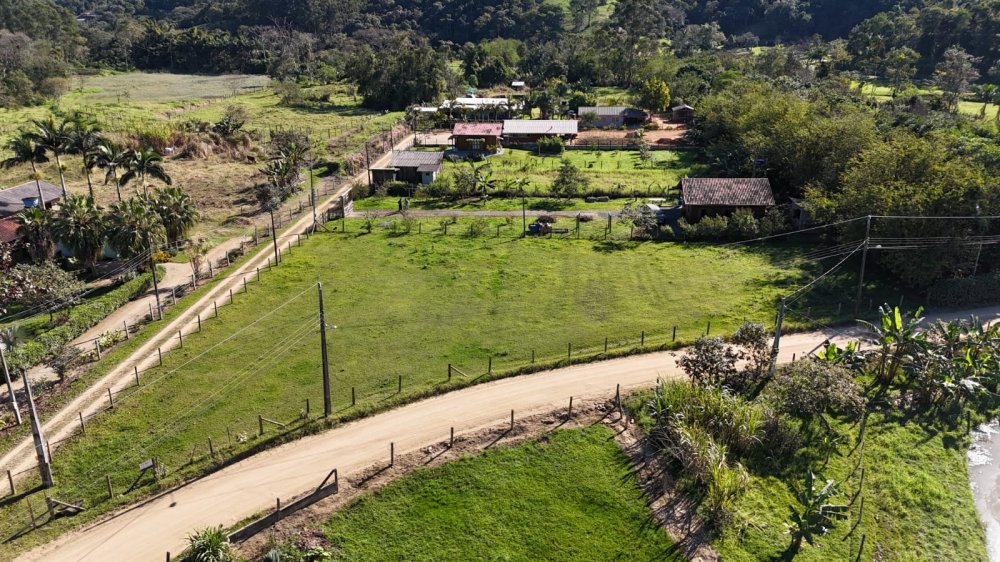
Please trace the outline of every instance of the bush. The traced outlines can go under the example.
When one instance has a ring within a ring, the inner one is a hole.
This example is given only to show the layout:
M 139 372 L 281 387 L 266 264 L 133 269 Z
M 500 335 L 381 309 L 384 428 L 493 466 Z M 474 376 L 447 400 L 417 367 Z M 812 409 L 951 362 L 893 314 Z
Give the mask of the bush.
M 222 527 L 202 529 L 188 536 L 189 550 L 185 560 L 192 562 L 230 562 L 235 559 L 233 555 L 226 535 Z
M 758 224 L 753 214 L 749 210 L 743 209 L 738 209 L 728 220 L 727 235 L 731 238 L 739 240 L 744 240 L 757 237 L 759 231 Z
M 444 176 L 438 176 L 435 180 L 428 184 L 421 185 L 418 190 L 418 194 L 421 194 L 431 198 L 440 198 L 448 196 L 452 190 L 452 186 L 449 178 Z
M 44 361 L 64 346 L 126 303 L 145 291 L 152 285 L 152 277 L 148 272 L 122 284 L 117 288 L 99 297 L 87 301 L 69 311 L 65 323 L 40 335 L 36 338 L 13 348 L 8 354 L 8 362 L 12 372 L 28 369 Z
M 350 192 L 351 200 L 359 200 L 368 198 L 372 194 L 370 187 L 366 184 L 362 182 L 355 182 L 351 185 Z
M 539 153 L 544 154 L 550 154 L 561 155 L 565 150 L 565 142 L 560 137 L 556 137 L 542 137 L 538 142 Z
M 779 411 L 806 420 L 829 411 L 852 415 L 860 413 L 864 407 L 864 396 L 851 371 L 844 367 L 823 361 L 811 359 L 805 359 L 781 367 L 765 390 L 765 395 L 770 403 Z
M 1000 292 L 1000 274 L 992 273 L 973 277 L 954 279 L 945 279 L 937 281 L 929 290 L 929 302 L 934 305 L 946 307 L 961 307 L 986 305 L 995 303 L 997 296 Z
M 715 240 L 723 238 L 728 231 L 728 219 L 724 216 L 707 216 L 702 218 L 698 223 L 691 224 L 682 218 L 679 222 L 682 230 L 687 238 L 694 240 Z

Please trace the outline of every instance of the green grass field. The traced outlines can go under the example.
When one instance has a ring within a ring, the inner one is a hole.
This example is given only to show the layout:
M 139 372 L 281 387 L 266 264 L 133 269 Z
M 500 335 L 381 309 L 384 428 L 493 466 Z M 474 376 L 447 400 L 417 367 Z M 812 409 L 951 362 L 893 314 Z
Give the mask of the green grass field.
M 457 200 L 422 198 L 418 196 L 410 200 L 410 210 L 497 211 L 522 211 L 521 198 L 502 198 L 492 197 L 485 200 Z M 614 199 L 608 202 L 588 203 L 582 198 L 548 198 L 528 197 L 525 202 L 525 208 L 530 211 L 577 211 L 581 212 L 620 211 L 626 202 L 634 202 L 632 198 Z M 358 211 L 371 210 L 397 210 L 399 197 L 370 197 L 354 201 L 354 208 Z
M 929 419 L 907 419 L 900 415 L 873 413 L 868 418 L 864 449 L 863 513 L 860 498 L 850 503 L 861 484 L 858 443 L 860 428 L 858 421 L 829 420 L 840 442 L 824 468 L 825 451 L 817 439 L 788 456 L 768 462 L 759 458 L 745 461 L 752 480 L 737 503 L 735 519 L 720 530 L 713 543 L 724 560 L 739 562 L 788 559 L 783 557 L 791 541 L 787 528 L 791 507 L 797 504 L 794 491 L 801 486 L 807 469 L 814 469 L 820 482 L 833 479 L 839 493 L 830 503 L 850 505 L 848 518 L 837 521 L 828 534 L 816 537 L 816 547 L 804 544 L 794 561 L 857 560 L 863 534 L 866 542 L 860 561 L 986 561 L 985 540 L 969 486 L 966 458 L 969 439 L 964 423 L 951 427 Z M 642 411 L 651 394 L 642 392 L 629 400 L 631 410 L 639 412 L 640 423 L 648 427 L 650 420 Z M 814 422 L 814 434 L 823 433 Z
M 652 159 L 649 163 L 641 161 L 638 151 L 600 151 L 578 150 L 566 151 L 561 157 L 537 155 L 532 151 L 506 148 L 503 154 L 486 159 L 494 178 L 501 181 L 506 179 L 525 178 L 529 181 L 528 192 L 548 191 L 557 174 L 562 159 L 567 159 L 579 168 L 590 181 L 589 188 L 617 192 L 624 196 L 631 196 L 635 191 L 644 196 L 662 196 L 675 188 L 682 177 L 698 173 L 702 166 L 700 153 L 695 151 L 672 151 L 660 150 L 652 151 Z M 469 167 L 469 163 L 445 161 L 444 175 L 450 174 L 460 167 Z
M 601 425 L 585 429 L 557 431 L 540 441 L 491 451 L 431 469 L 421 470 L 347 506 L 323 526 L 337 560 L 586 560 L 679 561 L 684 559 L 653 517 L 630 469 L 630 463 L 611 438 L 611 430 Z
M 436 220 L 421 223 L 424 234 L 401 235 L 379 227 L 371 234 L 360 233 L 361 221 L 346 221 L 347 233 L 319 233 L 294 250 L 279 269 L 262 272 L 259 284 L 250 277 L 249 295 L 236 294 L 235 304 L 220 307 L 220 320 L 205 320 L 203 332 L 185 337 L 183 348 L 166 354 L 163 367 L 143 374 L 143 384 L 133 397 L 120 400 L 114 411 L 89 421 L 86 434 L 74 437 L 53 455 L 57 484 L 54 496 L 84 500 L 90 509 L 75 518 L 56 521 L 18 541 L 0 547 L 1 559 L 136 498 L 106 499 L 104 476 L 109 474 L 118 490 L 130 486 L 139 462 L 155 455 L 169 471 L 164 484 L 208 468 L 207 439 L 211 437 L 226 456 L 257 446 L 257 415 L 292 423 L 299 419 L 308 397 L 315 413 L 322 403 L 315 281 L 325 283 L 327 322 L 338 327 L 330 335 L 335 416 L 359 415 L 428 391 L 448 389 L 446 364 L 452 363 L 474 378 L 485 373 L 490 355 L 495 371 L 528 366 L 533 351 L 538 363 L 564 359 L 570 342 L 575 356 L 599 353 L 606 337 L 612 350 L 635 347 L 644 330 L 648 347 L 670 341 L 673 326 L 677 326 L 677 340 L 690 341 L 704 332 L 710 319 L 713 333 L 728 333 L 747 317 L 770 323 L 775 297 L 808 277 L 801 269 L 778 262 L 791 257 L 795 249 L 736 253 L 694 244 L 644 244 L 621 241 L 628 229 L 616 224 L 615 240 L 588 240 L 604 227 L 590 222 L 583 239 L 519 239 L 520 229 L 505 229 L 498 239 L 490 226 L 481 238 L 466 237 L 469 223 L 463 220 L 442 235 Z M 0 520 L 17 526 L 24 509 L 22 503 L 0 508 Z M 350 388 L 356 388 L 358 405 L 350 405 Z M 403 393 L 396 394 L 399 375 L 403 376 Z
M 886 101 L 892 99 L 892 87 L 875 83 L 865 84 L 864 93 L 882 101 Z M 979 116 L 983 108 L 983 102 L 969 101 L 959 101 L 959 112 L 968 115 Z M 986 104 L 986 112 L 985 114 L 987 119 L 994 119 L 1000 111 L 1000 105 L 992 104 Z M 932 88 L 918 88 L 917 92 L 921 95 L 936 94 L 940 94 L 940 90 Z M 855 89 L 858 84 L 855 80 L 852 84 Z

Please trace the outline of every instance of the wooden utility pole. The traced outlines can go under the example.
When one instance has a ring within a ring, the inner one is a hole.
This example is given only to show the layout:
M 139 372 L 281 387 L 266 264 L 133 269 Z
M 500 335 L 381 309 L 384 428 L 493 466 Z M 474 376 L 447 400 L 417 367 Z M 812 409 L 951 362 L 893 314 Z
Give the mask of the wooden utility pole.
M 21 425 L 23 422 L 22 416 L 19 410 L 14 389 L 11 380 L 8 367 L 5 356 L 3 346 L 0 344 L 0 362 L 2 362 L 2 367 L 4 376 L 4 380 L 7 386 L 10 397 L 12 407 L 15 417 L 17 425 Z
M 316 200 L 317 200 L 314 183 L 314 168 L 315 162 L 311 160 L 309 168 L 310 188 L 310 197 L 313 217 L 312 232 L 315 232 L 316 226 L 318 221 L 317 216 Z
M 271 230 L 273 246 L 275 258 L 275 265 L 279 264 L 279 252 L 276 239 L 276 232 L 274 216 L 274 209 L 270 207 L 269 211 L 271 226 Z
M 372 187 L 372 183 L 373 183 L 371 171 L 371 166 L 369 148 L 369 144 L 366 140 L 365 144 L 366 166 L 368 181 L 369 191 Z
M 323 297 L 322 283 L 317 283 L 320 315 L 319 322 L 321 341 L 322 367 L 324 407 L 324 414 L 327 418 L 332 414 L 331 393 L 329 373 L 327 338 L 326 334 L 327 328 L 325 321 L 325 311 Z
M 869 215 L 866 220 L 866 232 L 863 247 L 862 257 L 855 303 L 854 316 L 858 316 L 861 303 L 867 258 L 869 248 L 871 223 L 871 216 Z
M 150 235 L 147 233 L 146 238 L 149 249 L 149 258 L 154 288 L 154 293 L 157 306 L 157 314 L 162 321 L 162 309 L 158 287 L 158 283 L 155 260 L 154 257 L 154 250 Z
M 46 445 L 41 424 L 37 414 L 32 391 L 27 371 L 23 371 L 22 373 L 25 390 L 28 402 L 29 415 L 33 439 L 35 446 L 40 476 L 45 488 L 51 488 L 54 484 L 50 462 L 51 461 L 49 451 Z
M 527 231 L 526 220 L 526 198 L 522 190 L 522 236 L 526 236 Z
M 782 330 L 783 321 L 785 313 L 785 300 L 783 297 L 780 302 L 777 318 L 775 332 L 775 336 L 771 354 L 769 370 L 769 379 L 774 377 L 776 370 L 777 360 L 780 347 L 780 341 Z

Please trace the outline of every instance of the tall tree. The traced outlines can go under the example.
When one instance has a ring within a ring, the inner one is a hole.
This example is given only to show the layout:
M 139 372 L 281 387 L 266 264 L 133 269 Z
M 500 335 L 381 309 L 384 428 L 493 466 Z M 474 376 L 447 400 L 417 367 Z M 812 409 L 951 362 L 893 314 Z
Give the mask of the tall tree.
M 18 214 L 17 219 L 19 224 L 17 232 L 24 240 L 30 256 L 36 264 L 51 259 L 55 251 L 55 247 L 52 237 L 52 214 L 48 211 L 38 207 L 25 209 Z
M 121 193 L 122 183 L 121 179 L 123 170 L 127 169 L 127 162 L 131 155 L 131 150 L 123 149 L 118 145 L 108 140 L 105 140 L 98 145 L 94 154 L 94 161 L 95 165 L 105 171 L 104 184 L 113 183 L 116 190 L 118 201 L 122 201 L 122 195 Z
M 64 244 L 73 252 L 75 256 L 89 271 L 93 271 L 103 250 L 105 242 L 105 219 L 101 210 L 89 196 L 70 196 L 63 202 L 53 222 L 53 236 L 60 242 Z
M 899 47 L 889 52 L 885 60 L 885 74 L 892 84 L 892 95 L 895 96 L 899 91 L 903 85 L 913 78 L 916 72 L 916 63 L 920 60 L 920 55 L 914 50 L 908 47 Z
M 42 209 L 46 209 L 45 199 L 41 188 L 40 181 L 41 176 L 37 169 L 37 165 L 49 161 L 44 148 L 36 142 L 29 133 L 23 132 L 7 142 L 7 150 L 14 154 L 3 160 L 0 164 L 3 168 L 8 169 L 27 163 L 32 167 L 32 177 L 35 182 L 39 198 L 39 203 Z
M 172 180 L 163 167 L 163 156 L 150 149 L 143 148 L 137 151 L 130 151 L 125 158 L 127 171 L 121 177 L 121 182 L 123 186 L 136 179 L 142 187 L 144 197 L 148 196 L 148 178 L 157 179 L 168 185 L 172 185 Z
M 935 83 L 945 93 L 950 109 L 956 110 L 961 97 L 967 92 L 980 75 L 976 67 L 980 59 L 973 56 L 958 46 L 952 46 L 946 50 L 942 59 L 938 64 L 935 70 Z
M 32 121 L 34 129 L 30 134 L 35 143 L 47 151 L 52 153 L 55 159 L 59 175 L 63 198 L 68 196 L 65 179 L 65 173 L 61 160 L 61 156 L 73 152 L 73 147 L 71 129 L 71 124 L 69 120 L 63 119 L 57 122 L 55 118 L 51 116 L 44 120 L 36 120 Z
M 107 216 L 107 233 L 109 242 L 119 253 L 122 258 L 127 259 L 142 255 L 150 250 L 149 244 L 150 240 L 154 246 L 164 243 L 166 237 L 166 232 L 161 218 L 157 211 L 154 202 L 140 197 L 134 197 L 112 205 Z
M 96 123 L 81 114 L 72 116 L 71 125 L 69 131 L 71 152 L 82 157 L 82 165 L 86 178 L 90 197 L 94 198 L 94 192 L 92 180 L 92 171 L 98 164 L 97 157 L 102 141 L 102 132 Z

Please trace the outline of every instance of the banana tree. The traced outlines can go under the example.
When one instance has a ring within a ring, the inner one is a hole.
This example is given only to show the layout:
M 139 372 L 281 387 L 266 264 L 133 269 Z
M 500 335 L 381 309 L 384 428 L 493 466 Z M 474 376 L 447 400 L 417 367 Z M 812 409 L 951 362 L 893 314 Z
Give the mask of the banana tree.
M 899 308 L 884 305 L 879 308 L 881 319 L 875 323 L 864 321 L 859 321 L 869 331 L 869 337 L 878 347 L 878 358 L 875 375 L 877 380 L 884 385 L 891 384 L 901 367 L 912 365 L 914 357 L 925 349 L 927 342 L 925 334 L 919 329 L 924 318 L 920 316 L 923 310 L 921 306 L 914 314 L 904 317 Z
M 816 537 L 826 534 L 832 525 L 832 519 L 843 515 L 846 511 L 846 506 L 827 503 L 837 492 L 833 480 L 828 480 L 821 485 L 816 479 L 815 475 L 810 470 L 805 477 L 804 485 L 797 491 L 796 498 L 800 506 L 791 508 L 791 524 L 789 530 L 792 536 L 792 541 L 788 550 L 790 557 L 795 555 L 801 548 L 803 539 L 812 546 Z

